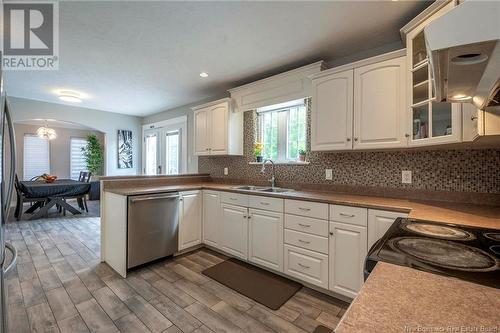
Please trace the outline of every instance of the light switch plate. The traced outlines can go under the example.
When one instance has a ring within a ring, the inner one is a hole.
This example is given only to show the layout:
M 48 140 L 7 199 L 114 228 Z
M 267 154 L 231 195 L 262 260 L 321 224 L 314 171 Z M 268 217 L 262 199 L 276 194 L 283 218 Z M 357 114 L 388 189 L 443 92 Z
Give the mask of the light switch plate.
M 403 170 L 402 173 L 402 183 L 405 184 L 411 184 L 412 182 L 412 171 L 410 170 Z
M 228 173 L 228 169 L 226 166 L 224 169 L 224 175 L 226 175 L 227 177 Z
M 326 180 L 332 180 L 333 178 L 333 173 L 332 169 L 325 169 L 325 174 Z

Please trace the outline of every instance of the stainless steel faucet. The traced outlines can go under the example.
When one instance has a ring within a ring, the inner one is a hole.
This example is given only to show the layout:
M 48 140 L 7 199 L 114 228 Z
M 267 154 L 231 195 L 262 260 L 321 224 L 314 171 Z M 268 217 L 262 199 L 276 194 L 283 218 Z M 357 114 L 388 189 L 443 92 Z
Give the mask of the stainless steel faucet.
M 269 162 L 272 164 L 271 177 L 269 180 L 271 183 L 272 188 L 276 187 L 275 186 L 275 163 L 270 159 L 266 159 L 262 162 L 262 166 L 261 173 L 265 173 L 266 165 L 267 162 Z

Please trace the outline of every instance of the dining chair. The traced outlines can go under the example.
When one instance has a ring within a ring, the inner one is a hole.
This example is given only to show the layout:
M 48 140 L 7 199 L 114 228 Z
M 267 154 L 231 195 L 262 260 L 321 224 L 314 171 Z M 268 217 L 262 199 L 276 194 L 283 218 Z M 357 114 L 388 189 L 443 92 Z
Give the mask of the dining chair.
M 81 210 L 85 210 L 88 214 L 87 196 L 90 192 L 90 187 L 88 191 L 77 196 L 68 197 L 63 200 L 70 199 L 76 199 L 79 207 Z M 91 172 L 81 171 L 79 175 L 78 181 L 81 182 L 89 183 L 91 178 L 92 173 Z M 63 215 L 66 215 L 66 211 L 64 208 L 63 213 Z
M 25 202 L 34 203 L 40 202 L 42 206 L 46 203 L 46 198 L 40 198 L 30 197 L 28 196 L 22 191 L 20 182 L 19 181 L 17 174 L 15 176 L 14 184 L 17 196 L 15 213 L 14 215 L 18 222 L 21 218 L 23 213 L 23 206 Z
M 89 172 L 81 171 L 79 177 L 78 181 L 83 182 L 90 182 L 91 174 L 93 173 Z

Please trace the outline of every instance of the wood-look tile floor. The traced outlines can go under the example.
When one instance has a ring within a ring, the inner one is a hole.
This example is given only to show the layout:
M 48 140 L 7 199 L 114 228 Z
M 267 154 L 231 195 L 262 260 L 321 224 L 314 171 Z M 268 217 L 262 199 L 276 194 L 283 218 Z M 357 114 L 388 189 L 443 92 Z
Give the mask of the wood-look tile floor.
M 226 257 L 205 248 L 173 259 L 163 261 L 132 272 L 126 279 L 122 278 L 107 265 L 99 262 L 100 240 L 100 219 L 96 217 L 69 217 L 7 223 L 7 240 L 15 245 L 19 253 L 17 267 L 6 275 L 8 326 L 10 332 L 122 332 L 194 332 L 198 333 L 215 332 L 312 332 L 316 326 L 321 324 L 334 328 L 345 311 L 348 304 L 306 288 L 302 289 L 277 311 L 273 311 L 200 274 L 202 270 L 222 261 Z

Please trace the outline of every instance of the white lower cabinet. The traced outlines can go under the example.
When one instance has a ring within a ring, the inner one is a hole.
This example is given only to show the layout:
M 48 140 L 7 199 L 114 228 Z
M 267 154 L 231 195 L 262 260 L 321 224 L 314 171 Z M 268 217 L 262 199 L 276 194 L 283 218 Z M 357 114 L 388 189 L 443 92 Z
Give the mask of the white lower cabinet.
M 256 209 L 249 209 L 248 236 L 249 245 L 248 252 L 248 260 L 265 267 L 282 272 L 283 270 L 283 213 L 274 212 Z
M 377 240 L 381 238 L 392 225 L 398 217 L 407 217 L 409 214 L 398 212 L 384 211 L 380 210 L 368 209 L 368 249 L 370 249 Z
M 200 243 L 201 234 L 197 226 L 201 226 L 200 219 L 201 211 L 203 212 L 203 243 L 219 249 L 227 254 L 272 270 L 350 298 L 355 298 L 364 282 L 363 270 L 365 258 L 370 246 L 381 237 L 398 217 L 407 217 L 406 213 L 393 212 L 341 205 L 337 205 L 306 201 L 273 198 L 261 196 L 251 196 L 243 194 L 205 190 L 203 194 L 203 209 L 201 209 L 201 191 L 190 191 L 181 194 L 183 199 L 181 206 L 180 250 Z
M 216 248 L 219 246 L 219 234 L 220 230 L 219 226 L 221 218 L 220 217 L 220 193 L 215 191 L 203 191 L 203 243 Z
M 291 276 L 312 284 L 327 289 L 328 287 L 328 255 L 285 244 L 284 247 L 284 273 Z
M 367 254 L 367 228 L 363 226 L 353 225 L 336 222 L 330 222 L 329 262 L 329 289 L 342 295 L 353 298 L 356 296 L 364 281 L 363 276 L 363 271 L 364 261 Z
M 201 191 L 198 190 L 194 191 L 180 192 L 179 222 L 178 249 L 183 250 L 201 243 L 201 226 L 202 218 L 201 214 L 202 202 Z
M 221 206 L 220 245 L 220 249 L 228 253 L 244 260 L 247 260 L 248 254 L 248 208 L 224 203 Z

